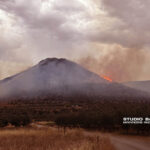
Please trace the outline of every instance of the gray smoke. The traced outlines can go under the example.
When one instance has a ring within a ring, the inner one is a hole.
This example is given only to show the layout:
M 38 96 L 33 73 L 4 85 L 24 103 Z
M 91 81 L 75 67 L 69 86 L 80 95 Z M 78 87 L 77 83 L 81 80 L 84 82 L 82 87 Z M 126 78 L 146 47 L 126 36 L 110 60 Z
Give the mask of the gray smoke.
M 102 56 L 95 58 L 88 56 L 79 60 L 80 64 L 92 71 L 100 75 L 101 76 L 106 76 L 110 77 L 113 81 L 117 81 L 121 82 L 126 81 L 130 81 L 143 80 L 147 78 L 147 80 L 149 75 L 150 77 L 150 71 L 146 69 L 146 71 L 144 68 L 145 64 L 149 63 L 149 53 L 147 53 L 143 50 L 138 49 L 122 49 L 119 47 L 114 47 L 110 52 Z M 145 75 L 146 73 L 146 77 Z

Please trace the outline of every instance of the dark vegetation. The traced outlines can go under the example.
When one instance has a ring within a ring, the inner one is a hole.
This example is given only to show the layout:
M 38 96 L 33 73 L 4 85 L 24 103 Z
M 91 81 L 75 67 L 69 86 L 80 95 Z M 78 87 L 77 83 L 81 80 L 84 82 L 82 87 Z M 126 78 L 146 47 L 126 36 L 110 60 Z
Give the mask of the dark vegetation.
M 122 131 L 127 133 L 150 134 L 150 124 L 134 125 L 135 124 L 127 125 L 123 125 L 123 117 L 150 117 L 150 101 L 143 99 L 138 100 L 133 98 L 127 98 L 129 99 L 123 98 L 103 97 L 103 98 L 75 96 L 71 97 L 54 96 L 48 97 L 40 97 L 32 99 L 15 99 L 7 101 L 0 101 L 0 127 L 5 127 L 10 123 L 15 126 L 23 126 L 27 125 L 32 121 L 54 121 L 58 126 L 66 128 L 67 127 L 80 127 L 90 129 L 96 129 L 106 131 Z

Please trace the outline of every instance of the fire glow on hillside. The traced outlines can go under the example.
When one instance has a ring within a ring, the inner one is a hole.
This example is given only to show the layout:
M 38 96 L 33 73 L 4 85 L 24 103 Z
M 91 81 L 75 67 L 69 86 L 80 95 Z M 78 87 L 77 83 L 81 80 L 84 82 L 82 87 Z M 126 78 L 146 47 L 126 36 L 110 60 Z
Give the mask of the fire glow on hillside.
M 101 77 L 110 82 L 112 82 L 112 79 L 107 76 L 103 76 Z

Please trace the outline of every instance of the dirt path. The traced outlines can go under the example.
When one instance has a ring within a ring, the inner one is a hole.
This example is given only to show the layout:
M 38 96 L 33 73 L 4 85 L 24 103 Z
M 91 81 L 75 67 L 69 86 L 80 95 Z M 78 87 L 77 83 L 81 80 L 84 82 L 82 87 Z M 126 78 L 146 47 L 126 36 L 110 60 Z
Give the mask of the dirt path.
M 144 139 L 140 138 L 140 139 L 132 137 L 133 138 L 129 137 L 130 138 L 123 136 L 110 135 L 110 138 L 113 145 L 115 146 L 116 150 L 150 150 L 150 139 L 148 140 L 149 139 L 144 140 L 145 137 L 142 138 Z

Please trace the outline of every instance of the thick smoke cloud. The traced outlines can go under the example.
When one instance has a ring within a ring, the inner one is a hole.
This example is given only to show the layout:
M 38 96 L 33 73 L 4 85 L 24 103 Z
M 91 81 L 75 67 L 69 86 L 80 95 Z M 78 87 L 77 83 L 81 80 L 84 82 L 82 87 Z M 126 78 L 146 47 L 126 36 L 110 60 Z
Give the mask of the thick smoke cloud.
M 0 40 L 0 68 L 7 68 L 5 69 L 1 69 L 0 78 L 10 75 L 10 71 L 4 71 L 1 70 L 10 70 L 8 63 L 12 63 L 16 64 L 15 71 L 11 71 L 12 72 L 20 71 L 21 70 L 18 64 L 24 64 L 25 68 L 34 64 L 47 57 L 63 57 L 77 61 L 83 65 L 100 74 L 105 74 L 118 81 L 145 79 L 150 79 L 149 72 L 145 72 L 148 68 L 149 64 L 150 32 L 150 17 L 149 13 L 150 3 L 148 0 L 123 0 L 125 1 L 117 0 L 49 0 L 0 0 L 0 33 L 1 31 Z M 84 63 L 88 61 L 89 63 Z
M 94 58 L 90 56 L 83 58 L 82 58 L 79 60 L 80 64 L 84 66 L 90 70 L 97 73 L 98 74 L 103 77 L 104 76 L 106 76 L 110 78 L 114 81 L 124 82 L 127 81 L 142 80 L 143 74 L 147 74 L 144 76 L 146 80 L 150 74 L 149 70 L 145 70 L 144 67 L 146 63 L 150 63 L 149 59 L 150 55 L 149 57 L 147 54 L 148 53 L 143 50 L 139 49 L 124 48 L 118 45 L 113 45 L 110 50 L 109 48 L 109 53 L 104 54 L 103 56 L 99 55 L 98 56 L 99 52 L 97 52 L 98 57 Z
M 99 7 L 101 6 L 105 13 L 105 17 L 108 19 L 109 17 L 109 23 L 105 28 L 101 29 L 101 23 L 95 32 L 95 34 L 91 34 L 90 39 L 97 43 L 103 43 L 108 44 L 106 47 L 108 52 L 104 55 L 96 59 L 90 56 L 81 59 L 81 63 L 90 69 L 100 74 L 110 76 L 114 80 L 118 81 L 137 80 L 144 80 L 149 79 L 150 75 L 148 67 L 150 62 L 149 59 L 150 54 L 149 50 L 150 44 L 150 17 L 149 13 L 150 3 L 148 0 L 144 1 L 140 0 L 127 0 L 123 1 L 117 0 L 103 0 L 99 3 L 101 1 L 96 1 Z M 103 49 L 101 46 L 100 50 L 103 51 Z M 114 46 L 114 44 L 121 46 Z M 99 51 L 98 53 L 103 53 Z

